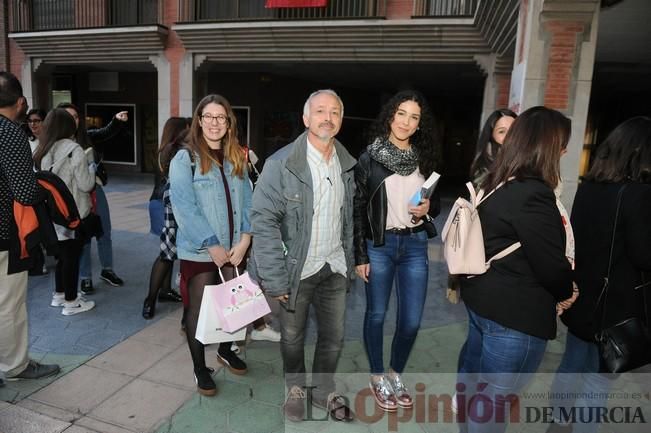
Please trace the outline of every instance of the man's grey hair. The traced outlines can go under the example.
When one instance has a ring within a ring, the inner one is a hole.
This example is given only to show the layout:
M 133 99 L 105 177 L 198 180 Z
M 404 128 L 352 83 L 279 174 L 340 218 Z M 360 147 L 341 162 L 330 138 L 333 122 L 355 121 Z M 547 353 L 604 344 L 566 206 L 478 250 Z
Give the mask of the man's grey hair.
M 344 110 L 344 106 L 343 102 L 339 96 L 334 90 L 330 89 L 322 89 L 314 92 L 308 97 L 304 105 L 303 115 L 306 117 L 309 117 L 310 111 L 310 104 L 312 99 L 317 96 L 321 94 L 328 94 L 335 97 L 338 101 L 340 105 L 341 109 L 341 118 L 343 118 Z

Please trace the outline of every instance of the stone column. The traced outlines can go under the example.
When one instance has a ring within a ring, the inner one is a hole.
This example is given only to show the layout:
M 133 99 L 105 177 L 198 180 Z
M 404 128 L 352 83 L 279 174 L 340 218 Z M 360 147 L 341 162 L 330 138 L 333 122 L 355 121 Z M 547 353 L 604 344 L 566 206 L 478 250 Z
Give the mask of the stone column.
M 572 119 L 572 133 L 567 154 L 561 159 L 561 174 L 564 184 L 562 201 L 570 209 L 577 188 L 580 157 L 583 147 L 595 54 L 600 4 L 600 0 L 521 0 L 514 66 L 511 83 L 509 106 L 519 113 L 532 106 L 542 105 L 559 110 Z
M 165 123 L 170 116 L 171 105 L 170 92 L 170 64 L 165 55 L 162 52 L 157 55 L 148 57 L 152 63 L 153 63 L 157 70 L 158 123 L 158 135 L 159 141 L 162 136 L 163 127 Z
M 501 62 L 502 64 L 504 59 L 500 60 L 495 53 L 488 55 L 477 55 L 474 58 L 486 75 L 480 123 L 480 131 L 488 116 L 497 109 L 508 107 L 509 90 L 511 78 L 510 72 L 501 67 Z
M 33 76 L 33 61 L 31 57 L 25 57 L 25 58 L 22 64 L 20 79 L 23 90 L 23 94 L 27 101 L 28 106 L 32 108 L 34 107 Z
M 179 116 L 188 117 L 192 117 L 194 106 L 194 54 L 186 52 L 179 64 L 179 103 L 178 110 Z

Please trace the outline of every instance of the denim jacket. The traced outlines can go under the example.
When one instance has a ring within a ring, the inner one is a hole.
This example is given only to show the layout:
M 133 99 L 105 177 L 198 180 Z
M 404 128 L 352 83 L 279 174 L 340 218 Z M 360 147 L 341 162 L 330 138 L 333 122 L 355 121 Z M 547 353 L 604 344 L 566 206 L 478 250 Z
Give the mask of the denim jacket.
M 213 164 L 207 173 L 201 174 L 199 156 L 195 154 L 196 169 L 188 150 L 180 150 L 171 162 L 169 174 L 170 184 L 170 197 L 174 215 L 179 227 L 176 239 L 178 258 L 199 262 L 208 262 L 212 261 L 206 247 L 220 245 L 228 250 L 240 240 L 241 233 L 250 233 L 251 229 L 249 218 L 252 190 L 246 174 L 241 178 L 232 174 L 233 166 L 228 160 L 224 160 L 224 170 L 230 191 L 233 213 L 234 232 L 232 241 L 229 237 L 229 228 L 228 211 L 222 178 L 219 167 Z

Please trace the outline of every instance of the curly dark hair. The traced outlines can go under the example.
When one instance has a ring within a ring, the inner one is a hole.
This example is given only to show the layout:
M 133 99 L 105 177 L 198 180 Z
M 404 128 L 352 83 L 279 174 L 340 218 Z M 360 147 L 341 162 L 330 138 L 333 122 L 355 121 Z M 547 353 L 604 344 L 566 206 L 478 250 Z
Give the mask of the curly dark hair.
M 388 138 L 391 131 L 390 126 L 397 111 L 399 106 L 406 101 L 413 101 L 417 103 L 421 110 L 421 115 L 418 128 L 415 133 L 411 136 L 410 141 L 412 147 L 419 157 L 419 169 L 422 175 L 426 178 L 439 166 L 441 158 L 441 144 L 438 132 L 436 128 L 434 116 L 425 98 L 420 92 L 412 90 L 399 91 L 382 106 L 381 110 L 373 124 L 370 131 L 371 142 L 379 137 L 384 138 Z

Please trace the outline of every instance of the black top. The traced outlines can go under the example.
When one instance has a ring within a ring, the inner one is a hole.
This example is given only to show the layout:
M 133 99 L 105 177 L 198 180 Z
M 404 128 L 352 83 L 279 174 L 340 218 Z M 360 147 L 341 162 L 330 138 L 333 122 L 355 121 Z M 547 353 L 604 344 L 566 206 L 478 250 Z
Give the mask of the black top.
M 32 205 L 38 200 L 40 189 L 36 182 L 33 166 L 34 165 L 27 137 L 24 132 L 18 125 L 0 114 L 0 251 L 8 251 L 12 231 L 15 235 L 15 224 L 13 214 L 13 201 L 15 200 L 24 205 Z
M 520 181 L 511 181 L 499 189 L 479 206 L 479 210 L 487 259 L 519 240 L 523 246 L 505 258 L 492 262 L 489 270 L 483 275 L 462 279 L 462 297 L 467 306 L 479 315 L 502 325 L 539 338 L 552 339 L 556 337 L 556 303 L 572 296 L 572 269 L 565 255 L 565 233 L 553 192 L 541 179 L 526 178 Z
M 573 205 L 571 219 L 576 239 L 576 265 L 575 278 L 581 293 L 572 307 L 562 314 L 561 319 L 573 334 L 587 341 L 593 341 L 600 317 L 600 312 L 595 312 L 595 307 L 607 273 L 608 259 L 614 224 L 618 192 L 623 184 L 584 182 L 579 186 Z M 651 185 L 633 183 L 629 183 L 623 193 L 613 252 L 613 266 L 610 277 L 610 286 L 608 294 L 605 325 L 609 326 L 629 317 L 635 313 L 641 313 L 642 305 L 642 291 L 632 289 L 642 283 L 641 270 L 651 271 Z M 651 296 L 651 289 L 646 289 L 647 298 Z

